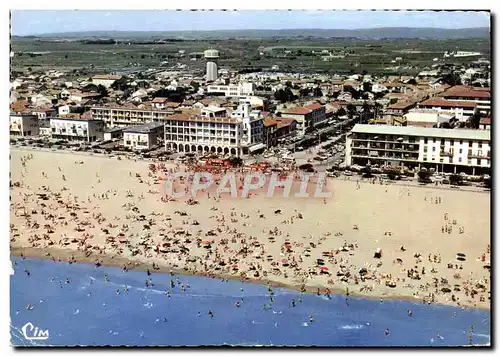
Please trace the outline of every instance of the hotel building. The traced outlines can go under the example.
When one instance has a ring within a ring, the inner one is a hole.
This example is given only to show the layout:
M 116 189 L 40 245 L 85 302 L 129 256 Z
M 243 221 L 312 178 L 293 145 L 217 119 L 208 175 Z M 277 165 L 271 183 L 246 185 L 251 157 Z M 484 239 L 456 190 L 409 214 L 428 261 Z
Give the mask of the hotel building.
M 241 119 L 225 117 L 204 116 L 193 114 L 177 114 L 168 117 L 165 121 L 165 148 L 168 150 L 176 150 L 179 152 L 189 152 L 229 154 L 239 156 L 243 154 L 242 140 L 243 134 L 243 123 Z
M 346 138 L 346 165 L 382 165 L 402 166 L 412 169 L 421 167 L 434 168 L 437 172 L 458 173 L 462 172 L 475 175 L 489 173 L 491 166 L 491 153 L 490 130 L 445 129 L 403 126 L 367 125 L 356 124 Z
M 93 107 L 91 109 L 92 118 L 96 120 L 101 120 L 105 123 L 106 127 L 127 127 L 131 125 L 139 125 L 151 122 L 164 122 L 165 118 L 176 113 L 174 110 L 164 109 L 157 109 L 145 108 L 141 109 L 131 105 L 132 107 L 125 105 L 121 106 L 117 105 Z

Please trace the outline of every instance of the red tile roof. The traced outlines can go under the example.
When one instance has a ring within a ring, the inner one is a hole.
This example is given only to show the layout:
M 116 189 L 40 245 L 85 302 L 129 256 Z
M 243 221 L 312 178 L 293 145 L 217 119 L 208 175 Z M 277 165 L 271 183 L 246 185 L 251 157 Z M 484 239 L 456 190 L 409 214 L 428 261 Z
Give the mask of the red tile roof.
M 407 102 L 400 102 L 391 105 L 387 107 L 387 109 L 398 110 L 403 110 L 411 108 L 414 104 L 415 103 Z
M 491 118 L 489 117 L 485 117 L 487 118 L 481 118 L 480 120 L 480 124 L 483 125 L 491 125 Z
M 454 107 L 471 108 L 475 108 L 477 103 L 465 101 L 458 101 L 446 100 L 439 98 L 430 98 L 420 103 L 419 106 L 443 107 Z
M 164 103 L 168 101 L 168 98 L 161 97 L 157 97 L 153 99 L 152 103 Z
M 476 88 L 468 86 L 454 86 L 449 89 L 440 95 L 443 97 L 456 97 L 473 98 L 482 99 L 480 98 L 488 99 L 491 97 L 489 88 Z

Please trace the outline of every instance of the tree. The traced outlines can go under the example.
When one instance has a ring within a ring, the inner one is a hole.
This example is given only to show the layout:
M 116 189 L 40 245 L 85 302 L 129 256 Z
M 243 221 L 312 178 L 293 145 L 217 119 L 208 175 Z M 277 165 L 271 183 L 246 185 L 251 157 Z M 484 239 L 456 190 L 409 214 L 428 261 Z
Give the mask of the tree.
M 476 111 L 468 120 L 468 122 L 471 128 L 477 129 L 479 128 L 480 120 L 480 115 L 478 111 Z
M 107 88 L 102 85 L 98 85 L 97 90 L 97 92 L 103 96 L 104 97 L 108 96 L 108 92 Z
M 347 113 L 345 109 L 345 108 L 342 107 L 338 109 L 336 113 L 336 114 L 338 117 L 345 116 Z
M 323 95 L 323 94 L 320 88 L 319 87 L 315 87 L 313 90 L 313 95 L 316 97 L 322 97 Z
M 444 84 L 447 84 L 452 86 L 461 85 L 461 80 L 459 75 L 455 73 L 449 73 L 445 75 L 441 77 L 441 79 Z
M 431 172 L 424 169 L 421 169 L 418 173 L 418 181 L 422 183 L 430 183 L 432 182 L 430 178 L 432 173 Z
M 123 76 L 118 80 L 114 81 L 111 85 L 111 88 L 115 90 L 119 90 L 124 91 L 129 87 L 127 82 L 128 80 L 127 78 Z
M 348 104 L 346 108 L 347 108 L 347 114 L 350 120 L 351 119 L 352 119 L 354 115 L 357 111 L 355 106 L 352 104 Z
M 462 185 L 463 183 L 463 176 L 459 174 L 452 174 L 449 178 L 450 184 L 453 185 Z

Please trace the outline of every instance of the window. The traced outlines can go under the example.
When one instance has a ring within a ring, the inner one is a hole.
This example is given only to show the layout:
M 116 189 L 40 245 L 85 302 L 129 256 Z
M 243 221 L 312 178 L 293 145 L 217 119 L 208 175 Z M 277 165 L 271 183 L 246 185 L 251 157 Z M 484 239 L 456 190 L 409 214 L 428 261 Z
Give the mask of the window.
M 436 151 L 436 147 L 432 147 L 432 151 L 435 152 Z
M 454 146 L 452 145 L 454 145 L 454 140 L 450 140 L 450 145 Z
M 463 144 L 463 140 L 459 140 L 461 141 L 458 143 Z
M 424 143 L 427 144 L 428 143 L 428 139 L 426 138 L 424 138 Z
M 433 138 L 433 143 L 437 142 L 436 141 L 436 138 Z
M 462 149 L 459 149 L 459 154 L 463 153 L 462 152 Z
M 459 163 L 463 162 L 462 161 L 462 157 L 459 157 L 458 160 Z

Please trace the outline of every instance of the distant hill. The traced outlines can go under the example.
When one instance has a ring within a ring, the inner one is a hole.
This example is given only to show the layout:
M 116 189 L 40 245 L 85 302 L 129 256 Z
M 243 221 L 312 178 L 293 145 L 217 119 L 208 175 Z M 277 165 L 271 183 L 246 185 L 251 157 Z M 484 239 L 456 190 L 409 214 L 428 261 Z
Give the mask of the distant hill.
M 261 39 L 284 38 L 339 38 L 376 39 L 418 38 L 423 39 L 436 39 L 441 40 L 475 38 L 490 38 L 490 27 L 453 29 L 431 28 L 388 27 L 386 28 L 376 28 L 349 30 L 335 29 L 296 29 L 274 30 L 264 29 L 200 31 L 106 31 L 72 32 L 45 34 L 33 36 L 13 36 L 12 39 L 34 38 L 55 39 L 63 39 L 111 38 L 120 40 L 159 39 L 167 39 L 165 38 L 192 40 L 199 39 Z

